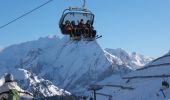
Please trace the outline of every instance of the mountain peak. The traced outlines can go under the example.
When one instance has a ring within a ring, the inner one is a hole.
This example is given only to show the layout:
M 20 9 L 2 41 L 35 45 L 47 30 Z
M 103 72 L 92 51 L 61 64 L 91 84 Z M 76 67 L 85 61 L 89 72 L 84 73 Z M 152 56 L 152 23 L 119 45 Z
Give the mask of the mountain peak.
M 117 64 L 129 66 L 129 68 L 133 69 L 134 70 L 138 69 L 142 67 L 148 63 L 153 60 L 153 58 L 145 57 L 142 55 L 135 52 L 130 53 L 125 51 L 125 50 L 121 48 L 115 49 L 110 49 L 108 48 L 104 50 L 106 54 L 106 56 L 109 60 L 111 62 L 114 64 Z

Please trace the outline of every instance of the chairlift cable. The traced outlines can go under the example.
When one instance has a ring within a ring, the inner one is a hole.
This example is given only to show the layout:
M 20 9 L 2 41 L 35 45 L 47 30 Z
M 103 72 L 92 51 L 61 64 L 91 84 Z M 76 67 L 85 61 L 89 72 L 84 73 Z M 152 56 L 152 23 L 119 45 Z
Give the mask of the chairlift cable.
M 0 25 L 0 29 L 1 29 L 16 21 L 20 19 L 33 12 L 44 6 L 53 1 L 54 0 L 48 0 L 48 1 L 33 9 L 29 11 L 18 17 L 12 20 L 5 24 L 1 26 Z

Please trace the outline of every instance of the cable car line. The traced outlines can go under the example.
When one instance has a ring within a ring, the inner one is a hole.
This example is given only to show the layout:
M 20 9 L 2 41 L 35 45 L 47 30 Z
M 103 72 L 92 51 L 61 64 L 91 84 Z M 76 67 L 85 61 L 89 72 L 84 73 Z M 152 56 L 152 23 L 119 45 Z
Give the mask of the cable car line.
M 83 3 L 82 8 L 85 8 L 86 4 L 86 2 L 87 1 L 83 0 Z
M 20 19 L 33 12 L 44 6 L 53 1 L 54 0 L 48 0 L 48 1 L 44 3 L 39 6 L 38 6 L 35 8 L 29 11 L 18 17 L 12 20 L 5 24 L 1 26 L 0 25 L 0 29 L 1 29 L 16 21 Z

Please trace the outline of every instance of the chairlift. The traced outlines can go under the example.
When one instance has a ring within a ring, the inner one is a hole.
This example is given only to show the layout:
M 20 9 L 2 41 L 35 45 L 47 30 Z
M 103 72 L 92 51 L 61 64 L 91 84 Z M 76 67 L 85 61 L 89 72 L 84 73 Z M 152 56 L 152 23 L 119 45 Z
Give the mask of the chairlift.
M 92 27 L 93 26 L 94 20 L 95 15 L 89 10 L 86 8 L 85 7 L 85 0 L 84 1 L 83 6 L 81 7 L 70 7 L 64 10 L 60 19 L 59 23 L 59 27 L 61 31 L 62 34 L 65 35 L 70 35 L 71 37 L 71 33 L 73 33 L 72 31 L 68 31 L 67 27 L 65 26 L 69 23 L 71 24 L 72 21 L 74 21 L 76 26 L 78 26 L 78 25 L 82 19 L 84 24 L 89 21 L 91 22 L 89 23 Z M 77 31 L 81 33 L 78 34 L 81 34 L 78 38 L 83 36 L 82 33 L 83 32 Z M 93 34 L 94 38 L 96 36 L 96 33 L 95 34 L 95 36 Z M 75 39 L 77 40 L 77 36 Z M 96 31 L 94 30 L 95 33 Z

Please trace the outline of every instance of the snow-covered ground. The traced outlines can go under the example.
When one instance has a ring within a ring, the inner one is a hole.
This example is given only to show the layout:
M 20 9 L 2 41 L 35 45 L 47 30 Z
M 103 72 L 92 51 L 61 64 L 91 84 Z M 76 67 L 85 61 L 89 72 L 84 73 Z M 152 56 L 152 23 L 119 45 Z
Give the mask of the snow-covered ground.
M 165 90 L 164 91 L 166 97 L 164 97 L 162 92 L 160 90 L 162 87 L 162 81 L 166 80 L 169 84 L 170 82 L 170 78 L 164 77 L 155 77 L 153 76 L 170 75 L 170 65 L 166 65 L 160 66 L 160 64 L 169 63 L 170 63 L 170 57 L 167 57 L 167 55 L 165 56 L 155 60 L 147 65 L 145 66 L 148 68 L 143 68 L 140 70 L 135 71 L 123 76 L 123 77 L 116 76 L 114 75 L 106 79 L 101 82 L 97 83 L 99 85 L 119 85 L 135 88 L 132 90 L 124 89 L 116 87 L 106 86 L 105 86 L 100 90 L 96 92 L 105 94 L 113 96 L 110 98 L 112 98 L 111 100 L 169 100 L 170 98 L 170 90 L 169 88 Z M 105 96 L 97 95 L 97 100 L 110 100 L 109 98 L 109 96 Z M 131 77 L 140 77 L 143 76 L 152 76 L 154 77 L 142 78 L 138 78 L 126 79 L 124 78 Z M 150 65 L 154 65 L 154 67 L 149 67 Z

